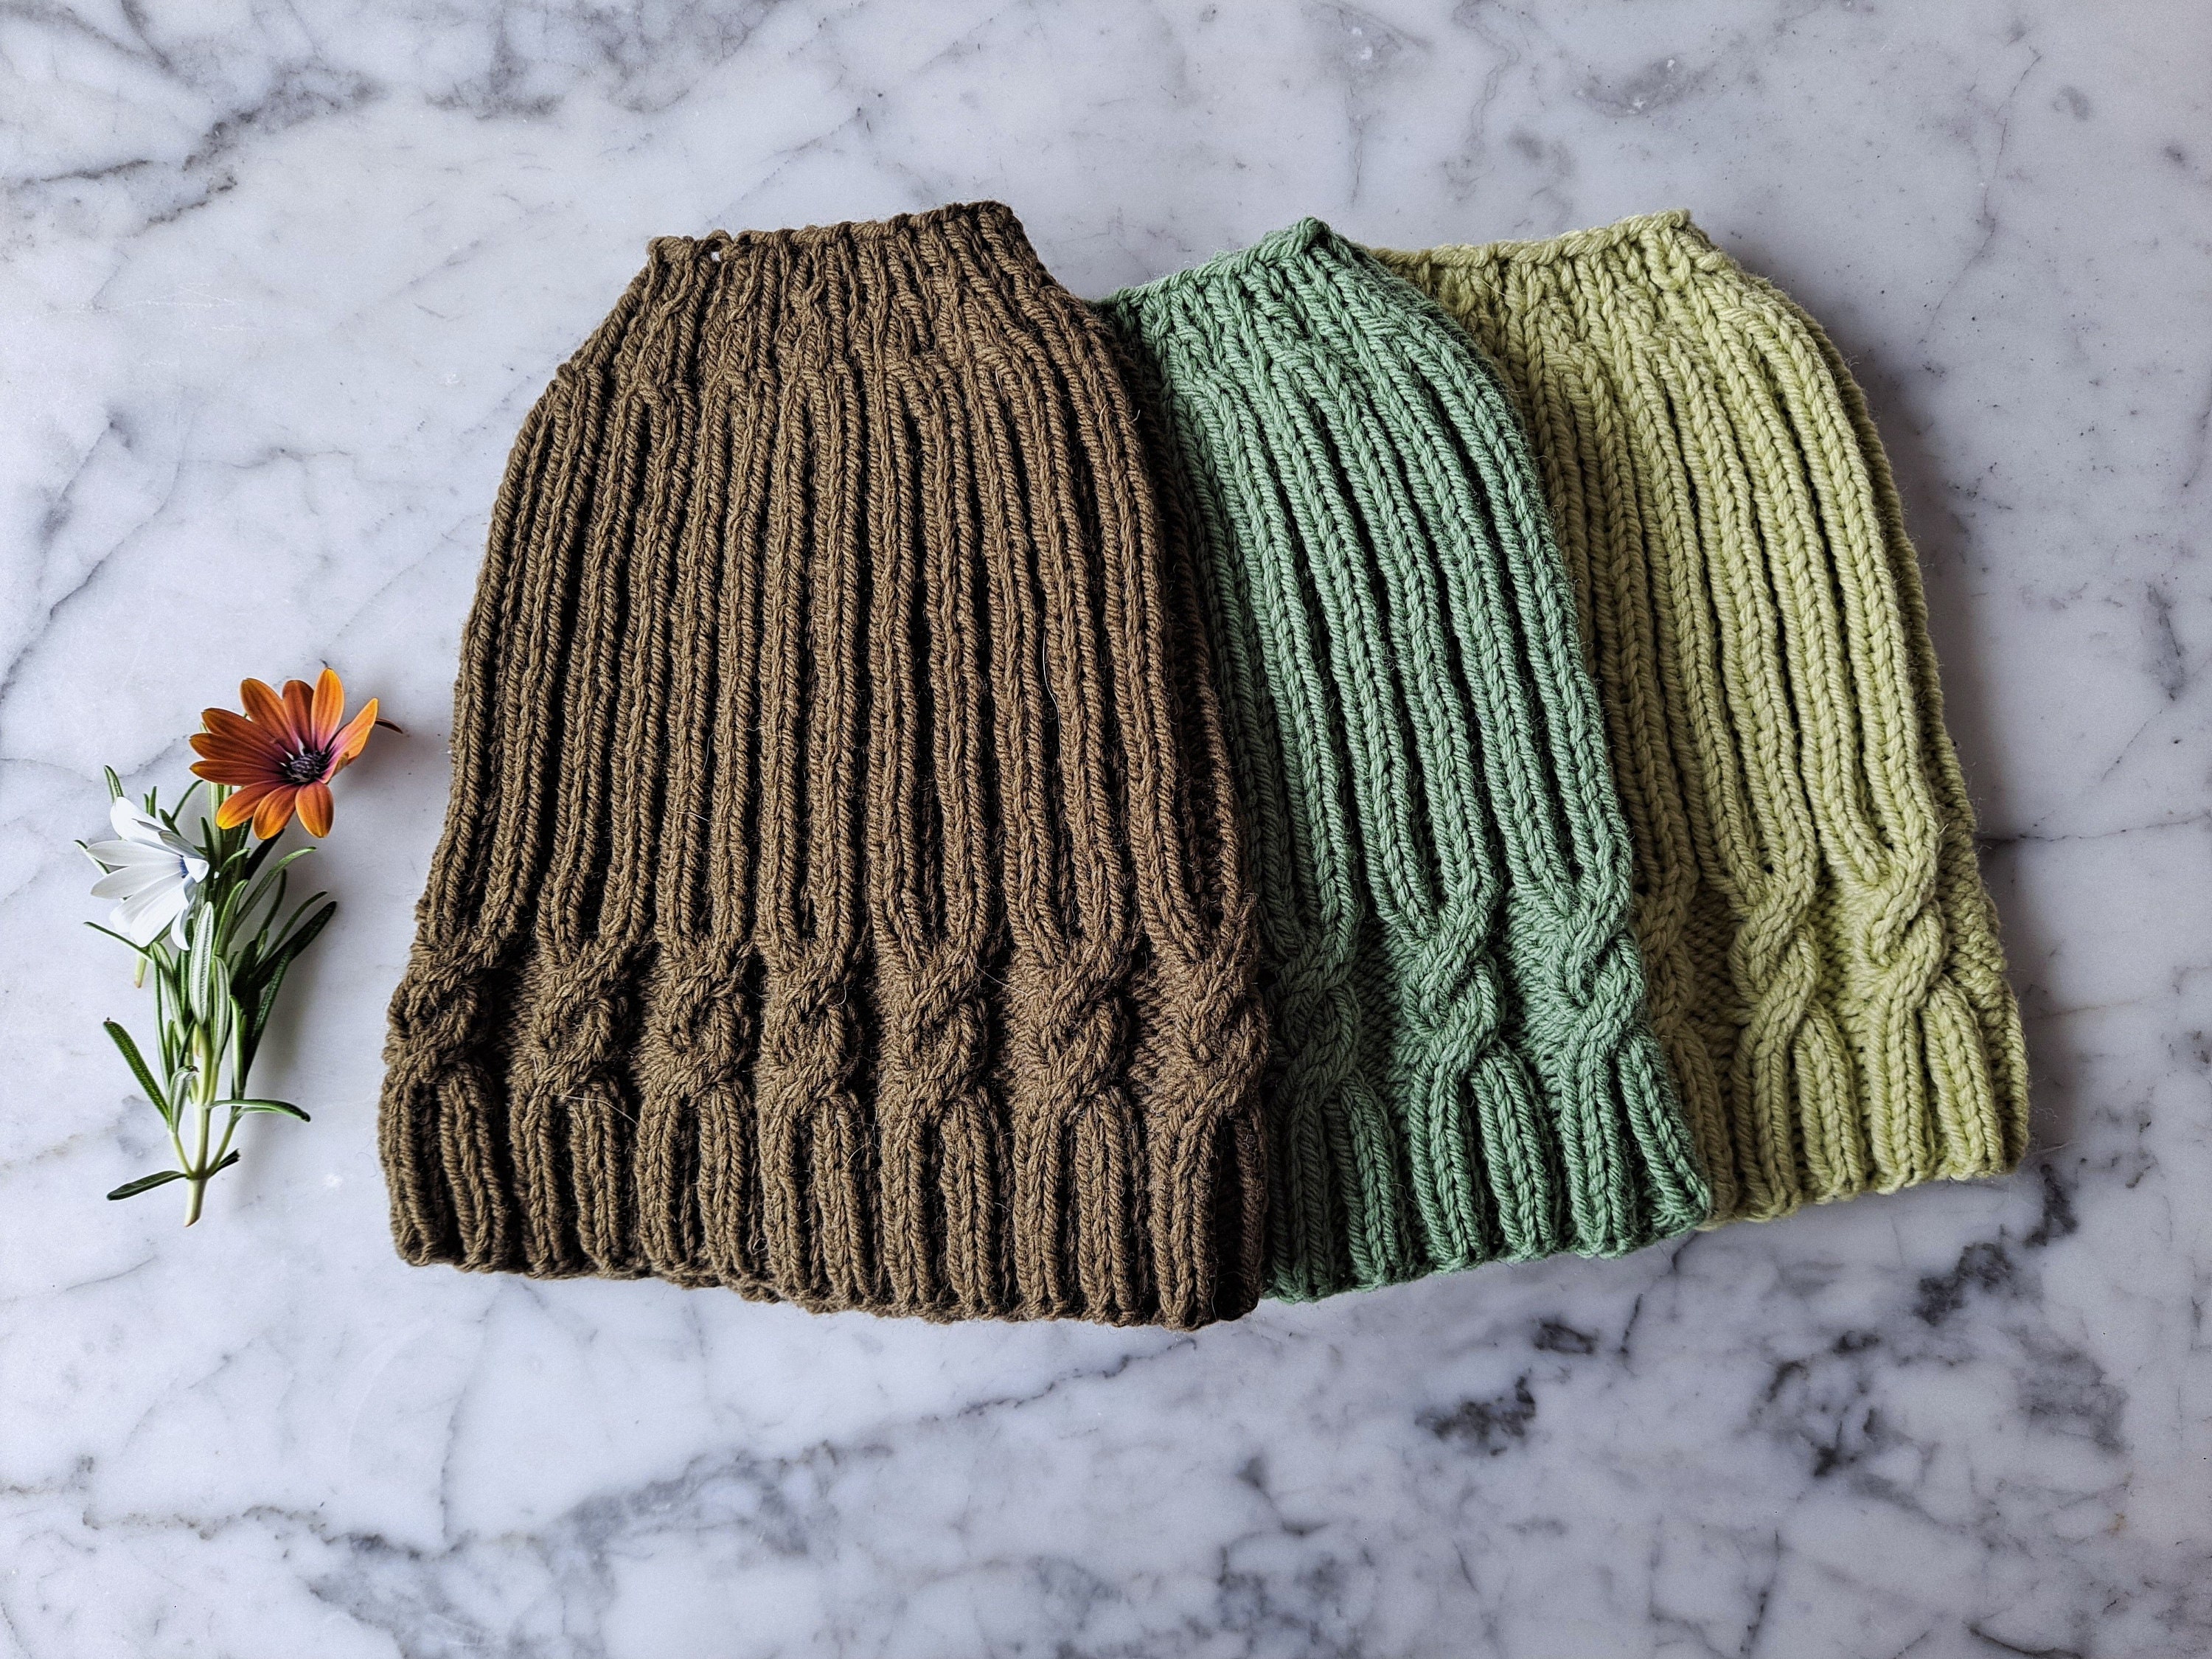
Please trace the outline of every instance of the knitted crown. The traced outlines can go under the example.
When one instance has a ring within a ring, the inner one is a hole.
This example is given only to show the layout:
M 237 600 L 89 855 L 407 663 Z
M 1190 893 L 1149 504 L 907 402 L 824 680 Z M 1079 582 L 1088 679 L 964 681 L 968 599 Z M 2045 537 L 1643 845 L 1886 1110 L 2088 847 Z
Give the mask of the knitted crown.
M 2012 1168 L 2027 1146 L 2025 1045 L 1973 850 L 1973 817 L 1947 732 L 1917 568 L 1889 470 L 1860 391 L 1823 331 L 1779 290 L 1733 264 L 1680 212 L 1546 240 L 1376 256 L 1436 297 L 1499 364 L 1525 416 L 1574 583 L 1635 848 L 1638 929 L 1651 966 L 1655 1020 L 1687 1103 L 1715 1191 L 1715 1219 L 1776 1217 L 1806 1201 Z
M 1191 580 L 1160 537 L 1129 409 L 1097 319 L 1043 271 L 1008 210 L 985 204 L 866 225 L 654 240 L 647 267 L 529 414 L 501 489 L 456 688 L 453 798 L 392 1014 L 382 1127 L 398 1246 L 410 1260 L 546 1274 L 655 1275 L 823 1308 L 1194 1323 L 1248 1308 L 1257 1295 L 1264 1181 L 1255 1085 L 1264 1048 L 1226 763 Z
M 1430 301 L 1311 219 L 1247 249 L 1103 302 L 1128 354 L 1164 493 L 1194 542 L 1262 913 L 1262 980 L 1272 1018 L 1270 1291 L 1300 1297 L 1564 1249 L 1611 1255 L 1696 1224 L 1709 1201 L 1646 1015 L 1644 973 L 1630 927 L 1629 852 L 1568 587 L 1510 400 L 1492 370 Z

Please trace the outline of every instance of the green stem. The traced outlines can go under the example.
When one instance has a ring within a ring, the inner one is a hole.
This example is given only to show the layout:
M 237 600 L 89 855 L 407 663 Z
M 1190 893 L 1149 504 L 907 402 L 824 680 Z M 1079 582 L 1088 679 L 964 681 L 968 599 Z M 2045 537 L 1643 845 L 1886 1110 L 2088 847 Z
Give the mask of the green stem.
M 216 1061 L 204 1025 L 195 1031 L 194 1044 L 197 1069 L 192 1094 L 198 1117 L 196 1153 L 188 1170 L 188 1194 L 185 1224 L 188 1228 L 200 1218 L 206 1182 L 211 1172 L 208 1157 L 212 1105 L 217 1091 Z
M 219 1166 L 228 1152 L 235 1130 L 241 1120 L 242 1114 L 234 1108 L 230 1114 L 221 1140 L 216 1148 L 213 1157 L 213 1166 Z M 242 1093 L 242 1085 L 234 1093 Z
M 188 1170 L 191 1166 L 184 1150 L 179 1121 L 173 1120 L 169 1126 L 170 1137 L 178 1167 L 181 1170 Z

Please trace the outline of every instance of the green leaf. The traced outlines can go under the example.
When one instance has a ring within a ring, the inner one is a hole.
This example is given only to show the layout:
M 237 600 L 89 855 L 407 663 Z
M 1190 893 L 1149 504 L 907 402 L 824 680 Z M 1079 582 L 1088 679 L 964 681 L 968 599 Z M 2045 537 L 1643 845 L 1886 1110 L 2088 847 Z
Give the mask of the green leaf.
M 245 1046 L 246 1063 L 250 1066 L 289 967 L 326 926 L 338 907 L 333 900 L 292 932 L 270 955 L 251 1018 Z M 301 909 L 313 899 L 303 902 Z
M 167 1170 L 133 1180 L 120 1186 L 106 1194 L 109 1200 L 117 1200 L 129 1198 L 172 1182 L 186 1178 L 181 1170 Z
M 110 794 L 111 801 L 122 798 L 124 791 L 118 775 L 112 767 L 103 767 L 103 773 Z
M 206 912 L 202 908 L 186 916 L 185 945 L 179 981 L 180 1001 L 183 1012 L 189 1017 L 197 1018 L 200 1009 L 199 991 L 204 953 L 202 944 Z
M 300 902 L 286 915 L 283 908 L 289 884 L 289 870 L 277 869 L 268 872 L 275 883 L 265 910 L 257 910 L 262 920 L 253 937 L 233 953 L 241 1003 L 252 1000 L 246 988 L 249 982 L 257 987 L 281 957 L 292 935 L 309 911 L 329 898 L 327 892 L 318 890 Z
M 294 1103 L 271 1099 L 240 1099 L 221 1103 L 238 1112 L 267 1112 L 285 1114 L 305 1122 L 312 1121 L 308 1114 Z
M 249 879 L 257 874 L 283 838 L 283 831 L 280 835 L 260 842 L 252 851 L 248 859 L 245 873 Z M 312 851 L 313 848 L 304 848 L 287 855 L 286 863 L 303 852 Z
M 255 933 L 239 954 L 241 998 L 251 1002 L 267 964 L 266 954 L 272 932 L 283 913 L 289 886 L 289 872 L 276 872 L 276 883 Z
M 171 1115 L 166 1092 L 155 1080 L 130 1033 L 118 1023 L 111 1019 L 104 1022 L 104 1028 L 122 1054 L 143 1092 L 166 1120 Z
M 185 982 L 187 1008 L 197 1020 L 204 1024 L 211 1023 L 215 1010 L 215 986 L 213 975 L 216 922 L 214 914 L 204 907 L 191 919 Z
M 283 908 L 282 892 L 285 884 L 283 872 L 297 860 L 316 851 L 313 847 L 303 847 L 289 853 L 270 869 L 262 873 L 254 884 L 241 915 L 250 915 L 273 883 L 276 884 L 280 896 L 264 920 L 264 931 L 268 921 L 272 921 Z M 275 843 L 264 842 L 262 847 L 264 851 Z
M 222 1158 L 208 1171 L 209 1176 L 218 1173 L 240 1161 L 241 1153 L 234 1149 Z
M 277 951 L 281 952 L 295 935 L 295 926 L 307 911 L 319 902 L 328 898 L 327 891 L 319 890 L 301 901 L 293 910 L 283 926 L 277 932 Z M 325 915 L 313 925 L 318 928 L 328 919 Z
M 174 971 L 167 966 L 155 977 L 157 1016 L 160 1024 L 163 1074 L 174 1078 L 184 1059 L 185 1037 Z
M 211 1073 L 219 1076 L 222 1061 L 232 1054 L 240 1012 L 231 993 L 228 966 L 218 956 L 211 966 L 213 1005 L 212 1016 L 207 1023 L 209 1033 L 209 1062 Z
M 94 931 L 121 943 L 142 957 L 153 958 L 153 954 L 149 947 L 140 945 L 127 937 L 100 924 L 87 921 L 84 925 Z
M 248 1067 L 246 1048 L 247 1017 L 245 1008 L 234 999 L 228 1024 L 229 1034 L 229 1055 L 231 1065 L 231 1079 L 234 1096 L 245 1088 Z
M 242 884 L 232 883 L 214 904 L 216 919 L 215 933 L 216 955 L 220 959 L 223 954 L 223 943 L 234 936 L 235 921 L 241 913 L 246 890 Z
M 204 811 L 200 822 L 198 843 L 201 854 L 210 868 L 210 883 L 219 882 L 227 870 L 235 850 L 226 852 L 227 835 L 216 827 L 214 811 Z

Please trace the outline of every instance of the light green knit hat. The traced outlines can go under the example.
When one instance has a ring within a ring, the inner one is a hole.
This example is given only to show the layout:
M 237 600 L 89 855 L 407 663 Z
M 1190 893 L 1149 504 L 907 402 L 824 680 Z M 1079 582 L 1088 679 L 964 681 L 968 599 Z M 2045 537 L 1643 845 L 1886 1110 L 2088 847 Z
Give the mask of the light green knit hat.
M 1577 597 L 1636 851 L 1636 923 L 1651 968 L 1655 1018 L 1696 1128 L 1720 1219 L 1777 1217 L 1808 1201 L 2007 1170 L 2023 1155 L 2028 1129 L 2024 1042 L 1973 851 L 1973 818 L 1946 730 L 1917 565 L 1888 468 L 1858 388 L 1820 326 L 1777 289 L 1735 266 L 1679 212 L 1552 240 L 1376 255 L 1439 301 L 1498 362 L 1525 415 Z
M 1710 1198 L 1647 1016 L 1645 973 L 1631 931 L 1630 853 L 1568 586 L 1528 451 L 1503 383 L 1433 304 L 1310 219 L 1244 251 L 1105 301 L 1103 311 L 1126 348 L 1164 499 L 1194 544 L 1263 910 L 1263 985 L 1272 1012 L 1270 1288 L 1303 1297 L 1561 1249 L 1615 1255 L 1696 1225 Z

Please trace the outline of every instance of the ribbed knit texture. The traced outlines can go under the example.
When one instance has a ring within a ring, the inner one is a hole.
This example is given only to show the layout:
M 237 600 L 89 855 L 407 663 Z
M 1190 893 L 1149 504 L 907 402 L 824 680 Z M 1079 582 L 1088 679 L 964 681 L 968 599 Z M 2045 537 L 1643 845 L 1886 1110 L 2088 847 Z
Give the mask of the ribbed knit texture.
M 1164 541 L 1111 349 L 1093 313 L 1049 279 L 1006 208 L 981 204 L 871 224 L 659 240 L 622 301 L 528 416 L 498 499 L 456 688 L 453 797 L 392 1018 L 381 1123 L 398 1248 L 410 1261 L 550 1275 L 658 1276 L 819 1308 L 1195 1325 L 1246 1310 L 1258 1297 L 1266 1182 L 1256 1085 L 1265 1046 L 1227 766 L 1192 579 Z
M 1261 908 L 1263 981 L 1272 1012 L 1270 1292 L 1299 1298 L 1561 1249 L 1615 1255 L 1695 1225 L 1709 1200 L 1645 1012 L 1645 977 L 1632 932 L 1629 849 L 1567 583 L 1510 398 L 1492 371 L 1435 306 L 1319 223 L 1310 220 L 1243 252 L 1107 300 L 1102 307 L 1128 351 L 1164 494 L 1194 540 Z
M 1781 292 L 1730 262 L 1679 212 L 1547 240 L 1376 255 L 1437 298 L 1498 362 L 1523 410 L 1575 585 L 1637 854 L 1637 924 L 1653 974 L 1654 1017 L 1698 1131 L 1720 1219 L 1780 1216 L 1805 1202 L 2011 1169 L 2028 1133 L 2025 1049 L 1973 848 L 1973 817 L 1945 726 L 1918 572 L 1890 472 L 1859 390 L 1822 330 Z

